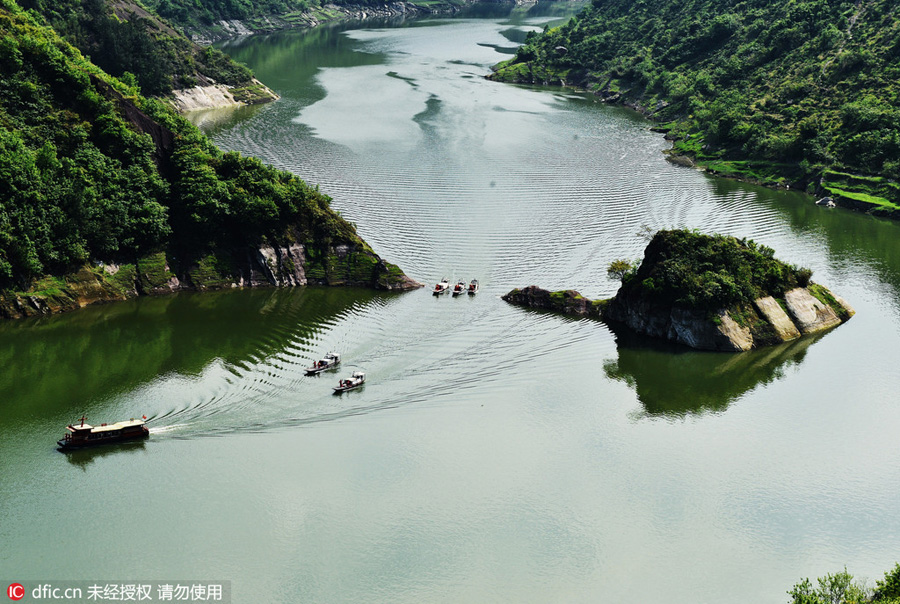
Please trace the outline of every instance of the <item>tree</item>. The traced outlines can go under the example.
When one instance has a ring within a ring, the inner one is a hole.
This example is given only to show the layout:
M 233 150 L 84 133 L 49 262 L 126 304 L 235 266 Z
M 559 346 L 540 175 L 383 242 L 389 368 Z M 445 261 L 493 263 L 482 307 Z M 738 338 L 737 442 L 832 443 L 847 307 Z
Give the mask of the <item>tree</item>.
M 808 577 L 796 584 L 787 593 L 792 597 L 791 604 L 863 604 L 870 601 L 869 589 L 861 582 L 854 582 L 853 577 L 845 568 L 843 571 L 817 578 L 818 587 L 814 588 Z
M 617 259 L 610 263 L 607 270 L 608 278 L 620 281 L 624 281 L 625 277 L 635 268 L 635 263 L 626 259 Z
M 891 600 L 900 601 L 900 563 L 895 565 L 894 569 L 885 573 L 884 581 L 877 581 L 877 586 L 875 590 L 873 600 L 879 602 Z

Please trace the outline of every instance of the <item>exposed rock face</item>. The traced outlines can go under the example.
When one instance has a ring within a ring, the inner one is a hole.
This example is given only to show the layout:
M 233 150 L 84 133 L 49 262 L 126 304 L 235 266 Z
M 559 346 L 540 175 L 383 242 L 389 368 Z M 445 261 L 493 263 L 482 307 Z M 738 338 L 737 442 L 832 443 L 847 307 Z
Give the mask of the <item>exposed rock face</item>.
M 757 309 L 760 313 L 772 326 L 778 335 L 782 340 L 786 341 L 800 337 L 801 333 L 781 306 L 773 297 L 770 296 L 757 299 L 754 303 Z
M 188 111 L 221 107 L 240 104 L 234 98 L 226 86 L 217 84 L 209 86 L 195 86 L 191 88 L 173 90 L 172 104 L 178 112 L 183 113 Z
M 657 305 L 653 306 L 641 300 L 613 299 L 604 312 L 603 318 L 621 322 L 640 333 L 677 342 L 699 349 L 737 352 L 792 340 L 804 335 L 815 333 L 835 327 L 855 313 L 851 307 L 821 286 L 814 286 L 835 299 L 838 308 L 834 308 L 816 298 L 806 287 L 787 291 L 783 300 L 787 313 L 776 299 L 770 296 L 755 300 L 752 307 L 721 309 L 711 313 Z
M 512 303 L 572 314 L 588 314 L 595 309 L 602 319 L 621 323 L 638 333 L 675 342 L 699 349 L 722 351 L 743 351 L 784 342 L 829 329 L 851 318 L 855 312 L 848 304 L 824 287 L 810 281 L 811 270 L 790 265 L 774 257 L 774 250 L 750 240 L 721 235 L 708 235 L 685 229 L 659 231 L 651 237 L 639 266 L 627 260 L 615 260 L 609 266 L 607 275 L 621 279 L 622 283 L 615 297 L 607 301 L 592 302 L 572 291 L 548 292 L 535 287 L 511 291 L 503 298 Z
M 306 261 L 303 245 L 295 243 L 288 247 L 274 248 L 270 246 L 262 246 L 258 248 L 256 259 L 267 279 L 272 285 L 281 286 L 299 286 L 306 285 L 307 281 L 303 267 Z
M 798 288 L 785 293 L 785 303 L 798 328 L 803 334 L 812 333 L 825 330 L 840 324 L 841 320 L 837 315 L 834 309 L 818 300 L 805 288 Z
M 173 90 L 171 102 L 179 113 L 208 109 L 236 106 L 248 104 L 236 98 L 231 87 L 221 84 L 213 84 L 202 86 L 198 85 L 191 88 Z M 278 95 L 263 85 L 257 79 L 251 80 L 255 86 L 256 92 L 250 104 L 255 104 L 277 100 Z
M 603 314 L 604 319 L 623 323 L 639 333 L 684 344 L 697 349 L 736 352 L 749 350 L 755 346 L 750 328 L 740 325 L 724 310 L 716 311 L 711 317 L 708 313 L 675 307 L 655 305 L 642 301 L 635 301 L 627 304 L 617 303 L 615 299 L 606 308 Z

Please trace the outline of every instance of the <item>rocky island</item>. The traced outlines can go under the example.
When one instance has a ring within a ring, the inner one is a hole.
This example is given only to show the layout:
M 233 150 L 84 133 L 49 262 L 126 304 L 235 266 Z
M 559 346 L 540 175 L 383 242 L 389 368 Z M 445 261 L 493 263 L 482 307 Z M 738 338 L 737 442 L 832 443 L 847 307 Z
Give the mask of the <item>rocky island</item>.
M 624 324 L 636 332 L 680 343 L 698 349 L 737 352 L 788 341 L 835 327 L 853 316 L 854 310 L 842 299 L 823 286 L 809 281 L 813 272 L 776 260 L 772 249 L 749 240 L 719 235 L 708 235 L 686 230 L 670 230 L 657 232 L 648 245 L 639 267 L 624 261 L 614 262 L 609 271 L 623 281 L 615 297 L 609 300 L 590 300 L 573 291 L 550 292 L 533 286 L 509 292 L 502 298 L 510 303 L 571 314 L 591 316 Z

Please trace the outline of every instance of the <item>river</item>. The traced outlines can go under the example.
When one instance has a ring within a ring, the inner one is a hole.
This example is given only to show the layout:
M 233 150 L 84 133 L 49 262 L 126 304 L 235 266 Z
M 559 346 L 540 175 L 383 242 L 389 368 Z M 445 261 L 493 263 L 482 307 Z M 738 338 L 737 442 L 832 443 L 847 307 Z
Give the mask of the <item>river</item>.
M 232 41 L 223 47 L 283 97 L 273 104 L 194 116 L 221 147 L 254 155 L 318 184 L 379 254 L 430 286 L 442 277 L 481 280 L 477 297 L 434 297 L 426 289 L 403 294 L 320 288 L 183 294 L 87 308 L 72 314 L 0 324 L 0 578 L 4 581 L 229 581 L 233 602 L 538 602 L 779 603 L 798 580 L 844 569 L 873 582 L 900 560 L 900 374 L 894 366 L 900 346 L 900 224 L 814 206 L 809 197 L 714 178 L 664 161 L 665 141 L 638 115 L 571 91 L 495 84 L 482 77 L 532 31 L 560 21 L 558 4 L 529 9 L 492 8 L 464 16 L 286 32 Z M 779 258 L 805 267 L 858 310 L 852 321 L 822 336 L 740 355 L 695 352 L 630 336 L 595 322 L 510 307 L 498 297 L 514 287 L 572 288 L 591 298 L 616 292 L 605 268 L 612 259 L 641 257 L 644 228 L 689 227 L 747 237 L 774 248 Z M 148 415 L 152 437 L 141 443 L 64 455 L 54 449 L 65 425 L 84 413 L 92 423 Z M 344 355 L 341 371 L 306 378 L 303 367 L 332 349 Z M 368 372 L 363 389 L 334 397 L 329 387 L 353 369 Z

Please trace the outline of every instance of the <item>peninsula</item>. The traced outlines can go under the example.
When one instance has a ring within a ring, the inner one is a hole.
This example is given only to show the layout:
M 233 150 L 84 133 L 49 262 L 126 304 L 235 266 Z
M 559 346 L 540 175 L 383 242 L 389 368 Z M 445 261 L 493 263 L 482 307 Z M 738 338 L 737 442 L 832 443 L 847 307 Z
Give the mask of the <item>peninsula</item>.
M 590 300 L 573 291 L 550 292 L 533 286 L 508 292 L 502 299 L 514 304 L 572 314 L 590 316 L 621 323 L 640 333 L 680 343 L 698 349 L 737 352 L 788 341 L 835 327 L 853 316 L 855 310 L 825 287 L 810 281 L 811 271 L 786 264 L 774 258 L 773 250 L 752 241 L 719 235 L 708 235 L 686 230 L 670 230 L 657 232 L 648 245 L 639 267 L 625 261 L 615 261 L 610 268 L 610 274 L 622 279 L 622 285 L 613 299 L 596 301 Z
M 286 286 L 310 284 L 353 285 L 402 290 L 421 286 L 378 256 L 349 223 L 330 207 L 331 198 L 295 176 L 234 152 L 223 152 L 164 101 L 144 96 L 132 78 L 117 79 L 100 69 L 43 22 L 37 12 L 24 10 L 13 0 L 0 1 L 0 317 L 20 317 L 69 310 L 95 302 L 182 290 L 266 285 Z

